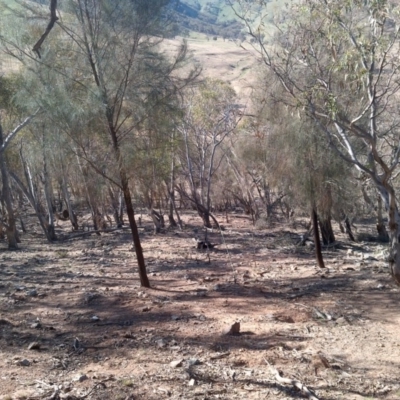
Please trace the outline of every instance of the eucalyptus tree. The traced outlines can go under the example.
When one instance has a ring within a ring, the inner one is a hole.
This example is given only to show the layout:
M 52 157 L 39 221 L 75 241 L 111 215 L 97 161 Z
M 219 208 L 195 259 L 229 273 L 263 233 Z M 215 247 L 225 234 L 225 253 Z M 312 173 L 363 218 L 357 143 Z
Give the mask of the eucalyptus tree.
M 400 29 L 398 17 L 399 5 L 385 1 L 347 2 L 340 0 L 305 0 L 295 3 L 286 13 L 284 21 L 278 25 L 280 33 L 267 43 L 264 39 L 262 26 L 257 27 L 247 24 L 250 34 L 258 45 L 259 54 L 265 66 L 275 74 L 284 89 L 284 95 L 279 99 L 293 110 L 309 117 L 330 145 L 344 160 L 353 165 L 361 176 L 365 176 L 373 182 L 381 197 L 387 213 L 391 255 L 389 265 L 394 280 L 400 285 L 400 218 L 393 179 L 399 165 L 400 152 L 399 131 L 400 118 L 398 97 L 400 89 L 399 39 Z M 243 15 L 241 9 L 236 9 L 238 13 Z M 240 5 L 246 7 L 245 0 Z

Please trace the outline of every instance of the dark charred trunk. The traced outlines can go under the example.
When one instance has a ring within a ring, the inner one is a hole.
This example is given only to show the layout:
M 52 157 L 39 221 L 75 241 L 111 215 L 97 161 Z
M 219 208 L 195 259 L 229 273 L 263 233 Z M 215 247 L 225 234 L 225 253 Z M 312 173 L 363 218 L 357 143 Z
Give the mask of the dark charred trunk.
M 313 207 L 311 214 L 312 223 L 313 227 L 315 250 L 316 259 L 319 267 L 321 268 L 325 268 L 322 252 L 321 247 L 321 243 L 319 234 L 318 223 L 318 219 L 316 210 Z

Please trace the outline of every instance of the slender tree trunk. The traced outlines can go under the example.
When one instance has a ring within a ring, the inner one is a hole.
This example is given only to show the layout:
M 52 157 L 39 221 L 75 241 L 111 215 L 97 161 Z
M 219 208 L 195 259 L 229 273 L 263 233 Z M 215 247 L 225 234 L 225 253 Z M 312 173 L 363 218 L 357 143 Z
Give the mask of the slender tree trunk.
M 39 221 L 41 227 L 48 241 L 51 242 L 51 238 L 47 229 L 47 225 L 45 219 L 44 213 L 43 213 L 40 205 L 38 202 L 35 190 L 29 168 L 23 156 L 22 152 L 20 152 L 20 156 L 24 169 L 25 176 L 28 186 L 27 188 L 21 180 L 17 175 L 10 171 L 10 175 L 15 182 L 19 187 L 24 194 L 35 211 L 37 217 Z
M 325 268 L 321 247 L 321 243 L 319 234 L 317 213 L 314 207 L 312 208 L 311 217 L 312 221 L 314 238 L 316 259 L 319 267 L 321 268 Z
M 0 152 L 0 164 L 1 174 L 3 186 L 2 190 L 3 200 L 4 200 L 7 212 L 7 224 L 6 233 L 8 244 L 8 248 L 11 250 L 18 249 L 18 236 L 16 226 L 16 221 L 12 205 L 12 202 L 10 186 L 4 151 Z M 2 125 L 0 119 L 0 148 L 3 144 L 3 134 Z
M 109 132 L 113 144 L 114 154 L 119 167 L 119 173 L 122 191 L 124 198 L 128 218 L 131 230 L 133 242 L 137 259 L 141 286 L 150 288 L 150 283 L 147 274 L 145 262 L 138 229 L 135 219 L 134 210 L 130 191 L 128 178 L 124 167 L 119 145 L 117 134 L 113 122 L 113 116 L 111 108 L 107 107 L 106 115 L 108 124 Z
M 150 283 L 148 279 L 143 253 L 141 245 L 140 238 L 135 218 L 134 210 L 133 206 L 127 178 L 124 169 L 120 168 L 121 185 L 126 207 L 127 213 L 128 218 L 130 226 L 135 250 L 138 264 L 141 286 L 146 287 L 150 287 Z M 117 156 L 119 157 L 119 152 L 117 152 Z

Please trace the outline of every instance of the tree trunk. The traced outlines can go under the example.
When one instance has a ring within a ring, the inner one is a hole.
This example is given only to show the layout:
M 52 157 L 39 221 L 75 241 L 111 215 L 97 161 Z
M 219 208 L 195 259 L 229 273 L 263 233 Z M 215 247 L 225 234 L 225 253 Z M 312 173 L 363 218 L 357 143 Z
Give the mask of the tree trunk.
M 141 286 L 149 288 L 150 284 L 147 274 L 145 262 L 138 229 L 136 224 L 134 210 L 129 185 L 128 179 L 123 162 L 117 135 L 114 125 L 113 120 L 112 108 L 107 105 L 106 114 L 108 125 L 109 133 L 113 144 L 113 148 L 116 161 L 118 164 L 121 187 L 124 198 L 134 246 L 137 259 L 140 280 Z
M 311 217 L 312 221 L 314 238 L 316 259 L 319 267 L 321 268 L 325 268 L 322 252 L 318 226 L 318 220 L 317 213 L 314 207 L 312 208 Z
M 16 226 L 16 221 L 12 205 L 10 186 L 4 151 L 0 152 L 0 165 L 2 181 L 3 185 L 2 192 L 3 200 L 4 200 L 7 212 L 7 222 L 6 233 L 8 244 L 8 248 L 13 250 L 18 248 L 18 236 Z M 0 122 L 0 148 L 3 144 L 3 133 L 1 121 Z
M 133 206 L 127 178 L 124 169 L 120 169 L 120 173 L 122 190 L 124 197 L 127 213 L 128 218 L 130 226 L 135 250 L 138 264 L 141 286 L 150 288 L 150 283 L 148 279 L 147 274 L 145 263 L 138 230 L 135 219 Z M 119 152 L 117 152 L 117 156 L 119 156 Z
M 17 175 L 10 171 L 10 175 L 15 182 L 24 194 L 35 211 L 36 215 L 38 218 L 41 227 L 48 241 L 51 242 L 51 238 L 47 229 L 47 225 L 45 219 L 44 213 L 42 211 L 40 204 L 38 203 L 36 194 L 29 168 L 23 156 L 22 152 L 20 152 L 21 159 L 24 169 L 25 177 L 28 183 L 28 187 L 26 187 Z

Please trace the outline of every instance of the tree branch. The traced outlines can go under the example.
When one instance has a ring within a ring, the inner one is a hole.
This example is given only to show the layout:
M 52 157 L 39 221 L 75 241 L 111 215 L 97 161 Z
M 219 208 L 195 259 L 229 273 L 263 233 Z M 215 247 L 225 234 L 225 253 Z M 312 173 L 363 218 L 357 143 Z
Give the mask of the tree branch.
M 40 50 L 41 46 L 47 37 L 54 26 L 56 21 L 59 19 L 56 14 L 57 8 L 57 0 L 51 0 L 50 5 L 50 20 L 45 31 L 41 37 L 34 46 L 32 50 L 33 51 L 37 54 L 40 59 L 41 57 Z

